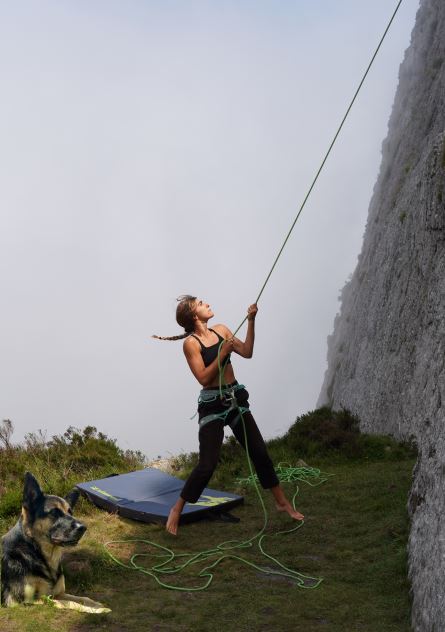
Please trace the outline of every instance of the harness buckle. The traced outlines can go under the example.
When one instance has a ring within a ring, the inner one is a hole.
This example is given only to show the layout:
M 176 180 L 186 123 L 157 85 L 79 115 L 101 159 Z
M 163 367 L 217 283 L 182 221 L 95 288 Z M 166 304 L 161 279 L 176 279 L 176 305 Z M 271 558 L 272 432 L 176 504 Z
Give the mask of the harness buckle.
M 222 405 L 225 406 L 232 408 L 235 408 L 237 405 L 236 395 L 234 390 L 235 389 L 231 388 L 222 393 L 221 398 Z

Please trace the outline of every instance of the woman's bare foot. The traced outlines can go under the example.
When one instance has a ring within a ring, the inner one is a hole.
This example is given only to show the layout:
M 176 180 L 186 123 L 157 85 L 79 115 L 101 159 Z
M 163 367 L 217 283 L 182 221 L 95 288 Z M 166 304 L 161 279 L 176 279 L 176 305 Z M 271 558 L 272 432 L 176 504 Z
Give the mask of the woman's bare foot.
M 279 512 L 286 512 L 294 519 L 298 520 L 302 520 L 304 519 L 304 515 L 294 509 L 290 502 L 286 500 L 284 503 L 280 504 L 277 502 L 275 503 L 276 507 Z
M 166 530 L 173 535 L 177 535 L 180 517 L 186 501 L 180 497 L 179 497 L 174 506 L 170 510 L 166 525 Z
M 280 484 L 270 489 L 274 497 L 277 510 L 281 512 L 287 512 L 293 519 L 300 520 L 304 520 L 304 515 L 294 509 L 292 505 L 286 497 L 283 489 Z
M 166 530 L 170 533 L 174 535 L 177 535 L 178 528 L 180 516 L 180 511 L 177 510 L 173 507 L 170 511 L 168 519 L 166 525 Z

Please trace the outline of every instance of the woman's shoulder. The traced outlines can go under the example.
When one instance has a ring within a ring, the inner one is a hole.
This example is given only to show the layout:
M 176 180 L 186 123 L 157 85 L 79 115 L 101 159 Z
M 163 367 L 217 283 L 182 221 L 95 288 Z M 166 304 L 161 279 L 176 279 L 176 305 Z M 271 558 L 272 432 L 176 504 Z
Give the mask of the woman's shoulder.
M 197 344 L 199 347 L 199 342 L 193 334 L 189 334 L 184 340 L 183 345 L 183 349 L 189 349 L 194 348 Z
M 221 323 L 219 324 L 213 325 L 211 328 L 219 334 L 224 336 L 228 334 L 229 330 L 227 326 Z

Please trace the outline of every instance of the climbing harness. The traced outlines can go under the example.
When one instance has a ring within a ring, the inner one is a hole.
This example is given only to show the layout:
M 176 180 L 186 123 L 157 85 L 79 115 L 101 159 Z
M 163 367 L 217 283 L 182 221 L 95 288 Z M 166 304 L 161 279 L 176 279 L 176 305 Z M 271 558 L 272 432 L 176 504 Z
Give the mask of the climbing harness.
M 240 483 L 253 485 L 258 496 L 263 512 L 263 526 L 257 534 L 245 541 L 226 541 L 211 549 L 195 554 L 176 554 L 169 549 L 151 541 L 142 539 L 118 540 L 109 542 L 104 545 L 109 556 L 122 567 L 137 570 L 154 578 L 160 586 L 171 589 L 190 592 L 203 590 L 209 586 L 213 578 L 212 570 L 225 559 L 235 559 L 266 574 L 283 576 L 293 580 L 302 588 L 316 588 L 323 579 L 312 578 L 287 567 L 265 551 L 263 547 L 263 541 L 268 536 L 265 532 L 268 521 L 267 511 L 257 483 L 258 479 L 253 471 L 249 453 L 246 430 L 243 415 L 246 410 L 238 406 L 234 389 L 227 386 L 224 380 L 224 369 L 225 363 L 221 364 L 220 354 L 224 339 L 218 346 L 219 390 L 215 391 L 217 396 L 228 405 L 228 409 L 219 415 L 210 415 L 200 420 L 200 427 L 217 419 L 225 419 L 230 411 L 238 410 L 237 422 L 241 421 L 243 426 L 246 454 L 250 475 L 247 479 L 239 479 Z M 302 203 L 255 301 L 258 302 L 269 280 L 314 187 L 367 76 L 403 0 L 399 0 L 342 120 L 307 192 Z M 138 565 L 135 560 L 140 557 L 151 557 L 152 553 L 137 553 L 131 556 L 128 564 L 121 561 L 110 552 L 109 547 L 114 544 L 139 542 L 154 547 L 158 552 L 153 555 L 162 560 L 150 568 Z M 162 581 L 159 576 L 165 574 L 170 575 L 175 574 L 192 565 L 208 560 L 218 555 L 216 559 L 200 571 L 198 577 L 206 580 L 201 586 L 187 587 L 173 586 Z M 301 481 L 312 486 L 318 485 L 326 481 L 329 475 L 323 474 L 315 468 L 294 468 L 281 464 L 276 469 L 281 482 L 290 482 Z M 259 550 L 265 557 L 274 562 L 276 568 L 260 567 L 234 553 L 241 549 L 252 547 L 255 541 Z M 215 397 L 215 392 L 203 389 L 200 395 L 201 401 L 211 401 L 207 397 Z M 305 521 L 301 521 L 294 527 L 275 535 L 292 533 L 301 528 Z M 246 315 L 233 334 L 235 336 L 248 317 Z M 295 499 L 298 493 L 298 487 L 292 498 L 292 504 L 295 510 Z M 184 562 L 180 564 L 173 563 L 177 558 L 185 558 Z
M 206 416 L 199 420 L 199 428 L 201 428 L 208 423 L 217 420 L 221 420 L 225 422 L 230 413 L 235 410 L 238 410 L 238 414 L 229 422 L 226 423 L 232 428 L 238 423 L 241 418 L 241 414 L 249 410 L 249 408 L 237 405 L 236 392 L 245 388 L 244 385 L 238 383 L 233 385 L 223 388 L 221 392 L 218 390 L 202 389 L 198 399 L 198 406 L 202 403 L 209 403 L 221 399 L 222 405 L 228 407 L 223 412 L 206 415 Z

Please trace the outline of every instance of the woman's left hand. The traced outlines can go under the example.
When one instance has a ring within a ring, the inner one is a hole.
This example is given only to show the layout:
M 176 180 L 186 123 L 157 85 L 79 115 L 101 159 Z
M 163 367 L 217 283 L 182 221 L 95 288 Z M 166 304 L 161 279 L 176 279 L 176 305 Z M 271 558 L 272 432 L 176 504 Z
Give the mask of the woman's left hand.
M 247 319 L 250 321 L 254 321 L 258 311 L 257 303 L 256 305 L 256 303 L 249 306 L 247 312 Z

